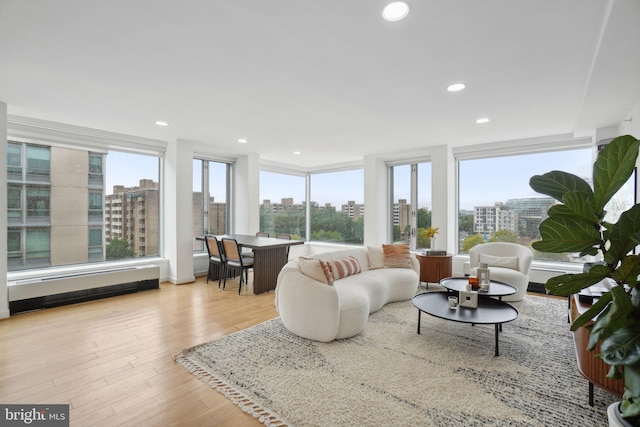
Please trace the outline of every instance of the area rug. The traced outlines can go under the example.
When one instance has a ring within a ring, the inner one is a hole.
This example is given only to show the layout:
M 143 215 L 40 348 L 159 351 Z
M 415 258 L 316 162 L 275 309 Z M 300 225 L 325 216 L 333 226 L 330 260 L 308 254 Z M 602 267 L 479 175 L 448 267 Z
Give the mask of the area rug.
M 571 335 L 568 329 L 566 301 L 528 295 L 523 301 L 513 304 L 519 311 L 518 319 L 504 325 L 500 338 L 500 357 L 494 357 L 494 327 L 490 325 L 472 325 L 447 321 L 422 314 L 421 335 L 416 334 L 418 312 L 409 301 L 389 304 L 371 315 L 364 332 L 351 338 L 327 343 L 314 342 L 292 335 L 277 318 L 211 342 L 182 351 L 175 359 L 195 375 L 225 395 L 246 412 L 259 419 L 264 425 L 327 426 L 401 425 L 406 426 L 603 426 L 607 424 L 606 406 L 618 398 L 595 387 L 595 407 L 588 406 L 588 383 L 577 371 Z

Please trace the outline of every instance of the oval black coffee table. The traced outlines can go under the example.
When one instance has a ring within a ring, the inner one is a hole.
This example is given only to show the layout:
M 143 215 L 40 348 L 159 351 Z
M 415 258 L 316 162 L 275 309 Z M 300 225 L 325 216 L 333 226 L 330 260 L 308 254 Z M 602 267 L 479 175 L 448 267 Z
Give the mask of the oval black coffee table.
M 449 294 L 442 292 L 433 292 L 415 295 L 412 300 L 414 305 L 418 310 L 418 322 L 417 333 L 420 334 L 421 318 L 421 313 L 423 312 L 433 316 L 447 320 L 465 323 L 478 324 L 495 324 L 495 356 L 499 356 L 499 325 L 515 320 L 518 316 L 518 310 L 505 302 L 491 298 L 484 298 L 478 299 L 478 308 L 458 307 L 454 309 L 449 308 L 448 299 Z
M 490 280 L 489 289 L 486 291 L 478 290 L 478 296 L 497 297 L 501 300 L 501 297 L 515 294 L 518 290 L 515 286 L 498 281 Z M 450 291 L 457 291 L 455 292 L 465 291 L 468 283 L 468 277 L 449 277 L 441 280 L 440 283 L 443 287 Z

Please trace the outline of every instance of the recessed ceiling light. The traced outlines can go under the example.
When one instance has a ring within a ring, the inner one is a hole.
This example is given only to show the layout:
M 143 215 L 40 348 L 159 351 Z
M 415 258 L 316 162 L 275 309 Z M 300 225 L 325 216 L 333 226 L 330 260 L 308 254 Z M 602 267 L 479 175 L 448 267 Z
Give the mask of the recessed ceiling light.
M 448 86 L 447 89 L 448 92 L 458 92 L 463 90 L 466 88 L 466 84 L 462 83 L 455 83 Z
M 476 123 L 479 124 L 484 124 L 489 122 L 490 120 L 491 119 L 484 117 L 486 118 L 480 118 L 476 120 Z
M 382 15 L 385 20 L 390 21 L 398 21 L 404 18 L 408 15 L 409 11 L 409 6 L 407 2 L 401 1 L 396 1 L 388 4 L 383 10 Z
M 165 126 L 165 127 L 169 125 L 168 122 L 164 121 L 156 121 L 155 124 L 159 126 Z
M 239 141 L 237 142 L 242 143 L 247 143 L 247 139 L 241 138 L 237 140 Z
M 294 155 L 298 155 L 302 153 L 299 151 L 294 151 L 293 153 Z

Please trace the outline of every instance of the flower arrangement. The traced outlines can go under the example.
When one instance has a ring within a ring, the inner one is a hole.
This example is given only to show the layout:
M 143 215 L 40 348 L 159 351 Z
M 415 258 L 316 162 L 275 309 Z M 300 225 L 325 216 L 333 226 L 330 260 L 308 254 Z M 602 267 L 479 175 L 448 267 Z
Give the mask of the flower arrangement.
M 428 227 L 424 233 L 425 237 L 426 237 L 430 239 L 435 237 L 435 235 L 439 233 L 439 228 L 437 227 Z

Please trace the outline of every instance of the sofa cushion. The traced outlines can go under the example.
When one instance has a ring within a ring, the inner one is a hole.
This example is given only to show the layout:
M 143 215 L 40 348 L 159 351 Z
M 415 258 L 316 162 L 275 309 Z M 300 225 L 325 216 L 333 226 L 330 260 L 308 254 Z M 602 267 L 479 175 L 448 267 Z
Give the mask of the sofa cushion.
M 360 265 L 358 261 L 355 257 L 351 256 L 341 260 L 327 261 L 326 263 L 331 271 L 334 280 L 342 279 L 351 275 L 357 274 L 362 271 Z M 321 260 L 321 265 L 323 262 Z
M 385 263 L 385 267 L 390 268 L 412 268 L 410 252 L 408 244 L 395 244 L 391 245 L 387 244 L 383 244 L 382 247 L 384 255 Z
M 312 259 L 303 257 L 299 257 L 298 262 L 300 266 L 300 270 L 304 275 L 324 284 L 333 285 L 333 276 L 328 265 L 323 265 L 321 261 L 316 259 Z
M 381 246 L 368 246 L 367 249 L 369 264 L 369 269 L 379 269 L 385 267 L 385 258 L 384 253 Z
M 507 268 L 515 270 L 518 270 L 518 256 L 501 257 L 480 253 L 479 258 L 479 263 L 486 263 L 490 267 L 498 267 Z

